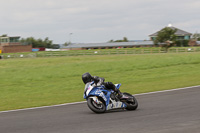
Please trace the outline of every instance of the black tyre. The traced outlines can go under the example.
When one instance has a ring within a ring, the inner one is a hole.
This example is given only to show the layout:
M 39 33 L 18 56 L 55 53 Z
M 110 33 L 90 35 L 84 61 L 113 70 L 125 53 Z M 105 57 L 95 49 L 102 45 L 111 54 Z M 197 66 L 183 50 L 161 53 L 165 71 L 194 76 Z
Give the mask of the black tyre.
M 98 113 L 104 113 L 106 111 L 106 107 L 104 103 L 101 99 L 98 99 L 102 102 L 99 104 L 97 104 L 92 98 L 88 98 L 87 103 L 88 106 L 93 112 Z
M 133 100 L 128 100 L 124 103 L 127 105 L 126 109 L 129 110 L 136 110 L 138 106 L 138 103 L 135 97 L 132 95 L 128 93 L 123 93 L 123 95 L 125 95 L 131 98 Z

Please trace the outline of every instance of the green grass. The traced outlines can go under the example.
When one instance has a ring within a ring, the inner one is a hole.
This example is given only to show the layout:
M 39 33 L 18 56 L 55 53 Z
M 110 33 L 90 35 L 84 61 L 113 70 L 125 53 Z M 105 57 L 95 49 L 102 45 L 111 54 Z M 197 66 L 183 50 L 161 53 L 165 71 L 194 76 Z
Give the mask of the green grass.
M 41 106 L 58 104 L 72 102 L 83 101 L 83 94 L 84 84 L 82 83 L 81 76 L 84 72 L 89 72 L 93 75 L 105 77 L 106 81 L 111 81 L 114 83 L 122 83 L 121 90 L 123 92 L 128 92 L 133 94 L 170 89 L 189 86 L 200 85 L 200 53 L 184 53 L 182 54 L 169 54 L 123 55 L 82 56 L 70 57 L 39 58 L 27 59 L 20 59 L 0 60 L 0 111 Z

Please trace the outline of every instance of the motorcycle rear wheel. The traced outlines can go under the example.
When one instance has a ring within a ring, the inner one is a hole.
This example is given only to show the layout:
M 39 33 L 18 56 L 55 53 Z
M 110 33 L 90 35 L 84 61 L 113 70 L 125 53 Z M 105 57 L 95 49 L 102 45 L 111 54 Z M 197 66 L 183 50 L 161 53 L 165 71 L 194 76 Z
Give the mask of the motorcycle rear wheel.
M 135 97 L 132 95 L 128 93 L 123 93 L 123 95 L 125 95 L 131 98 L 133 101 L 130 101 L 128 100 L 124 103 L 128 106 L 124 109 L 129 110 L 136 110 L 138 106 L 138 103 Z
M 92 98 L 88 98 L 87 103 L 88 106 L 93 112 L 98 113 L 104 113 L 106 111 L 106 107 L 102 100 L 100 98 L 99 101 L 101 101 L 101 104 L 97 104 Z

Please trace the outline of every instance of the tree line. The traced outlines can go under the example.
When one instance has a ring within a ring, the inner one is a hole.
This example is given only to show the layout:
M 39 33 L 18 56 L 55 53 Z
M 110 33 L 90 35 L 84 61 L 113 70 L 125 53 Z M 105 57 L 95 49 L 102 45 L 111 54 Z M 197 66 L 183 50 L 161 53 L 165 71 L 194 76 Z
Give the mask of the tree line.
M 23 38 L 19 41 L 24 45 L 32 45 L 33 48 L 42 48 L 40 47 L 49 48 L 59 48 L 61 47 L 57 44 L 53 44 L 53 42 L 51 39 L 50 41 L 48 37 L 47 37 L 44 39 L 36 39 L 33 37 L 29 37 L 27 38 Z
M 127 37 L 123 37 L 123 39 L 121 40 L 116 40 L 114 41 L 113 39 L 107 42 L 110 42 L 108 43 L 119 42 L 128 42 L 128 41 Z

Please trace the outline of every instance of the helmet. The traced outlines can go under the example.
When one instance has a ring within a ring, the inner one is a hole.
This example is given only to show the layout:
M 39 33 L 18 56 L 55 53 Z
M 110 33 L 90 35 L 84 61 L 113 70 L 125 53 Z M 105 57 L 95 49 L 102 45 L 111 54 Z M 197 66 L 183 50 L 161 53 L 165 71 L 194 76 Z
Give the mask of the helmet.
M 88 73 L 84 73 L 82 76 L 82 80 L 85 84 L 89 82 L 91 82 L 92 78 L 93 77 L 89 74 L 91 73 L 86 72 Z

